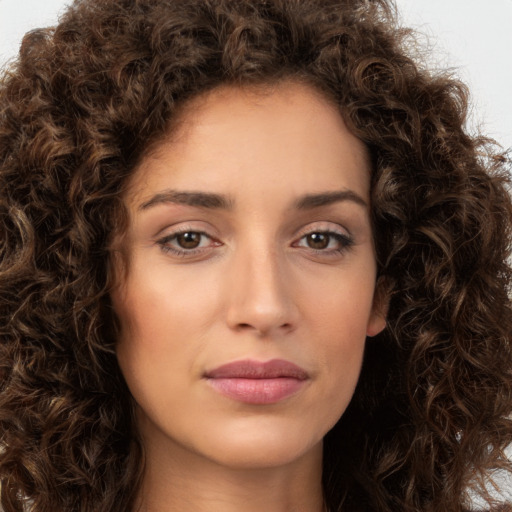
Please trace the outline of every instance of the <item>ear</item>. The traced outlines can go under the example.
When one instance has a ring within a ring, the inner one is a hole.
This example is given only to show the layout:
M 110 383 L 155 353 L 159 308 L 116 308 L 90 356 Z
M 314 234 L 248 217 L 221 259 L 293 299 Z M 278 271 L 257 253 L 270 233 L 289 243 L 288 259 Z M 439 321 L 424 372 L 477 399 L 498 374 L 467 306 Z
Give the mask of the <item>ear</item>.
M 378 334 L 383 331 L 386 326 L 386 319 L 389 307 L 390 293 L 390 287 L 388 282 L 382 276 L 378 278 L 375 288 L 373 300 L 372 310 L 368 321 L 366 334 L 370 337 L 376 336 Z

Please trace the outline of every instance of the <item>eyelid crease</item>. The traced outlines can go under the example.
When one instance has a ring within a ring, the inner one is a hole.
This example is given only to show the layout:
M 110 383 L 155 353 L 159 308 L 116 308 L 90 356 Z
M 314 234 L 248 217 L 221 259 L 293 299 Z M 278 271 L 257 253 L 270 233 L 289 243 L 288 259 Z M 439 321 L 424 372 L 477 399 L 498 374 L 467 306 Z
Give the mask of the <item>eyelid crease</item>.
M 338 234 L 342 236 L 353 237 L 351 230 L 346 227 L 338 222 L 322 220 L 316 220 L 308 223 L 299 229 L 297 231 L 296 237 L 304 236 L 308 234 L 317 232 L 322 233 L 331 233 Z
M 181 235 L 188 233 L 196 233 L 213 241 L 214 237 L 208 233 L 202 230 L 197 229 L 185 228 L 181 229 L 181 228 L 177 230 L 162 236 L 157 239 L 157 243 L 167 242 L 176 238 Z

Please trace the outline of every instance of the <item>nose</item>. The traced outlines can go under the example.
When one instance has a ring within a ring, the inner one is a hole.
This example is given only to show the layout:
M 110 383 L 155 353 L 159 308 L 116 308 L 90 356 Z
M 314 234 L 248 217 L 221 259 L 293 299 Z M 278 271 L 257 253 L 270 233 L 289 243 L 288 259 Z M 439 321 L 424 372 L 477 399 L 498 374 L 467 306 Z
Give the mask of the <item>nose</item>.
M 268 248 L 263 250 L 260 246 L 259 250 L 240 251 L 234 258 L 230 266 L 227 293 L 228 298 L 227 317 L 227 323 L 232 330 L 251 332 L 261 337 L 272 336 L 287 333 L 295 329 L 298 319 L 298 309 L 294 299 L 293 284 L 289 278 L 285 262 L 276 252 Z

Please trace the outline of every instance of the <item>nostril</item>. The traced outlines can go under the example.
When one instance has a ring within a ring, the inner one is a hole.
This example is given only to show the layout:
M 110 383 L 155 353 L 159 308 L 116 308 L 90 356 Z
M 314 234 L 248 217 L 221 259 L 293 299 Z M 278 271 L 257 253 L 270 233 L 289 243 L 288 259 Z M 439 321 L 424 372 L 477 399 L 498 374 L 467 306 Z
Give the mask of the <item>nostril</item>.
M 262 334 L 264 334 L 271 330 L 274 330 L 274 327 L 271 325 L 265 326 L 261 325 L 259 326 L 248 323 L 240 323 L 235 327 L 239 330 L 252 330 L 260 332 Z M 277 326 L 277 330 L 281 330 L 288 331 L 292 329 L 292 324 L 287 322 Z

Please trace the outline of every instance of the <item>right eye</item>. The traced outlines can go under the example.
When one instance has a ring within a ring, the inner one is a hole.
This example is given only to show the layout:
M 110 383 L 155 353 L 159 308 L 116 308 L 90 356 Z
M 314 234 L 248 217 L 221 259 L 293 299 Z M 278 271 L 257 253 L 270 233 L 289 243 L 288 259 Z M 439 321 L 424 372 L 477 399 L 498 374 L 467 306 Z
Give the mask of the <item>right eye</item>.
M 163 251 L 167 253 L 171 253 L 176 255 L 185 257 L 191 255 L 195 255 L 205 249 L 220 245 L 220 243 L 214 240 L 207 233 L 187 229 L 169 234 L 157 241 Z
M 179 247 L 183 249 L 195 249 L 199 247 L 203 241 L 205 235 L 201 233 L 192 231 L 188 231 L 186 232 L 180 233 L 174 236 L 174 240 Z

